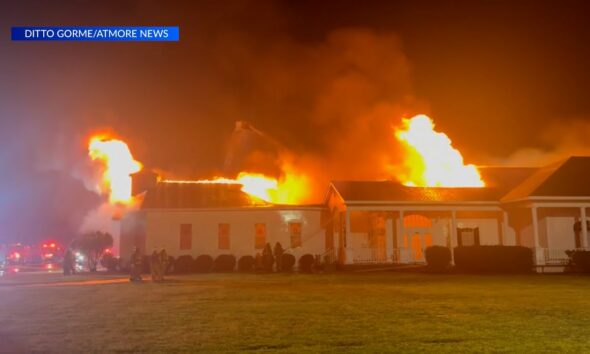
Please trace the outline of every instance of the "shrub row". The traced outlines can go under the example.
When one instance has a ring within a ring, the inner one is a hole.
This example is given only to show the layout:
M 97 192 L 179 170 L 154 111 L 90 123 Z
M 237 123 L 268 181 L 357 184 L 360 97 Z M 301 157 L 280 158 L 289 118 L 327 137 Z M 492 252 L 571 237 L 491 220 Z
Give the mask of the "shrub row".
M 459 246 L 454 249 L 454 258 L 455 268 L 459 271 L 473 273 L 527 273 L 532 271 L 533 263 L 533 255 L 530 248 L 519 246 L 486 246 Z M 436 272 L 443 272 L 450 269 L 451 259 L 451 252 L 447 247 L 441 246 L 430 246 L 425 251 L 425 257 L 430 270 Z M 590 254 L 587 263 L 590 268 Z
M 531 249 L 523 246 L 493 246 L 459 246 L 454 249 L 454 257 L 455 265 L 458 270 L 466 272 L 485 273 L 527 273 L 533 271 L 533 255 Z
M 451 252 L 449 248 L 442 246 L 431 246 L 425 249 L 425 257 L 429 270 L 433 272 L 443 272 L 449 269 L 451 264 Z
M 241 272 L 250 272 L 263 269 L 263 265 L 257 264 L 256 258 L 252 256 L 242 256 L 238 261 L 234 255 L 227 254 L 223 254 L 214 259 L 208 255 L 201 255 L 195 258 L 189 255 L 184 255 L 177 258 L 173 263 L 173 272 L 177 274 L 202 273 L 214 271 L 217 272 L 233 272 L 237 264 L 237 270 Z M 286 253 L 281 255 L 281 272 L 292 272 L 296 261 L 295 256 Z M 305 272 L 311 272 L 311 268 L 313 264 L 314 259 L 312 255 L 305 255 L 300 258 L 299 263 L 300 271 Z
M 590 251 L 578 250 L 565 251 L 569 258 L 571 267 L 576 271 L 583 272 L 587 273 L 590 272 Z
M 306 273 L 310 273 L 313 271 L 313 267 L 315 262 L 315 259 L 313 255 L 309 254 L 305 254 L 300 258 L 298 263 L 300 272 Z

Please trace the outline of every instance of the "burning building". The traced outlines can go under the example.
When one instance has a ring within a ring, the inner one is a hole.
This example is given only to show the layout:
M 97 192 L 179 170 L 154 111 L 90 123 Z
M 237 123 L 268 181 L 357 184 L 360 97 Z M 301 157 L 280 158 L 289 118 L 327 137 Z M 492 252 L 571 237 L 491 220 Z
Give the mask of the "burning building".
M 132 248 L 137 246 L 146 252 L 159 248 L 165 248 L 172 256 L 190 255 L 194 257 L 204 254 L 215 256 L 222 254 L 232 254 L 236 256 L 251 255 L 261 252 L 267 243 L 273 245 L 278 241 L 290 253 L 297 257 L 306 253 L 319 254 L 325 253 L 324 241 L 325 227 L 322 226 L 322 217 L 324 209 L 322 205 L 288 205 L 271 203 L 245 192 L 242 185 L 238 183 L 195 183 L 164 181 L 154 183 L 144 191 L 145 196 L 140 210 L 127 214 L 123 220 L 121 245 L 122 255 L 130 254 Z
M 164 247 L 173 257 L 231 254 L 237 257 L 259 254 L 267 243 L 280 243 L 287 252 L 297 256 L 310 254 L 342 264 L 388 263 L 401 264 L 425 262 L 424 251 L 430 245 L 446 246 L 452 250 L 458 246 L 483 245 L 518 245 L 532 248 L 536 265 L 564 265 L 567 261 L 566 250 L 588 248 L 590 187 L 584 180 L 590 173 L 590 157 L 574 157 L 540 168 L 483 168 L 464 164 L 462 156 L 444 133 L 435 131 L 432 119 L 421 115 L 404 121 L 393 133 L 404 148 L 405 162 L 392 169 L 391 179 L 383 181 L 335 181 L 330 183 L 322 201 L 314 204 L 303 203 L 300 196 L 310 192 L 310 176 L 284 167 L 282 176 L 276 178 L 257 173 L 240 172 L 235 178 L 219 177 L 201 180 L 168 180 L 141 170 L 141 164 L 135 161 L 124 143 L 92 140 L 90 153 L 105 159 L 104 188 L 110 189 L 109 202 L 118 206 L 112 210 L 121 215 L 120 255 L 125 259 L 135 246 L 147 253 Z M 244 127 L 240 125 L 239 132 L 243 134 Z
M 424 262 L 424 249 L 432 244 L 450 247 L 476 245 L 522 245 L 533 249 L 537 265 L 563 265 L 567 261 L 566 250 L 588 248 L 588 228 L 578 226 L 589 224 L 587 214 L 590 207 L 590 187 L 582 180 L 590 174 L 590 157 L 572 157 L 566 160 L 541 168 L 480 168 L 481 174 L 487 184 L 483 187 L 414 187 L 391 181 L 337 181 L 330 184 L 323 203 L 318 205 L 284 205 L 270 203 L 247 194 L 238 183 L 186 183 L 154 182 L 148 187 L 140 210 L 128 214 L 123 218 L 121 248 L 123 256 L 130 253 L 132 247 L 138 246 L 148 253 L 154 248 L 165 248 L 172 256 L 233 254 L 237 257 L 256 254 L 268 243 L 280 242 L 286 250 L 297 257 L 307 253 L 327 257 L 343 264 L 389 263 L 402 264 Z

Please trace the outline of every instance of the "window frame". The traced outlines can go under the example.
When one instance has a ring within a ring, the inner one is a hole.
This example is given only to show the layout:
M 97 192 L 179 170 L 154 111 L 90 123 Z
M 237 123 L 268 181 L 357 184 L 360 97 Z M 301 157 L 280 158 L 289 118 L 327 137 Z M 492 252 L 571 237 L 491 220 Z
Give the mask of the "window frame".
M 295 248 L 302 247 L 303 240 L 302 235 L 302 228 L 303 226 L 302 222 L 298 221 L 294 221 L 288 223 L 289 234 L 290 248 Z M 298 243 L 294 243 L 294 239 L 298 239 Z M 299 230 L 294 230 L 294 229 L 297 225 L 298 229 Z M 299 232 L 294 232 L 297 231 Z
M 179 245 L 179 250 L 182 251 L 188 251 L 192 250 L 193 242 L 193 228 L 191 223 L 182 223 L 180 224 Z M 187 246 L 188 243 L 188 248 Z
M 229 250 L 231 247 L 231 228 L 230 223 L 218 223 L 218 249 L 221 250 Z M 226 232 L 223 232 L 224 228 L 228 228 Z
M 460 246 L 467 246 L 465 247 L 474 246 L 480 246 L 481 244 L 480 242 L 479 227 L 475 227 L 457 228 L 457 245 Z M 473 232 L 473 244 L 471 245 L 464 245 L 463 235 L 464 231 L 465 233 L 469 232 Z
M 254 226 L 254 248 L 258 250 L 262 250 L 266 246 L 267 240 L 267 234 L 266 223 L 255 223 Z M 259 228 L 263 229 L 262 236 L 262 241 L 259 240 Z

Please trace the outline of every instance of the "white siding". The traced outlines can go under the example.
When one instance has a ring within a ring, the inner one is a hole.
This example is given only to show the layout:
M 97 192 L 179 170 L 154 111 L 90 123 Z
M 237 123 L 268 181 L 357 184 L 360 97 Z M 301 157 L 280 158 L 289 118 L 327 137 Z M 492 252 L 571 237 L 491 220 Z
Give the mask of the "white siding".
M 539 238 L 540 246 L 544 248 L 557 249 L 575 249 L 575 238 L 573 228 L 575 217 L 547 217 L 539 219 Z M 522 246 L 530 247 L 534 247 L 533 230 L 532 225 L 527 225 L 521 229 L 521 240 Z
M 575 237 L 573 227 L 575 221 L 575 217 L 548 217 L 546 219 L 548 247 L 555 249 L 575 249 Z
M 527 225 L 521 229 L 520 236 L 521 246 L 530 247 L 534 247 L 534 243 L 533 226 L 531 225 Z
M 179 211 L 146 211 L 146 252 L 150 253 L 153 248 L 165 248 L 169 254 L 175 257 L 187 254 L 194 257 L 205 254 L 215 257 L 221 254 L 233 254 L 238 258 L 244 255 L 254 255 L 262 250 L 255 249 L 255 223 L 266 223 L 266 242 L 270 243 L 273 248 L 277 241 L 291 253 L 298 257 L 306 253 L 317 254 L 324 254 L 324 239 L 325 231 L 320 225 L 321 209 L 289 209 L 261 208 L 259 209 L 242 209 Z M 302 222 L 302 247 L 295 249 L 290 249 L 289 222 Z M 180 250 L 179 238 L 181 224 L 192 224 L 193 236 L 191 250 Z M 219 223 L 228 223 L 230 227 L 230 249 L 218 249 L 218 227 Z
M 451 219 L 438 218 L 433 220 L 432 234 L 432 244 L 440 246 L 447 246 L 447 235 L 449 235 L 451 224 Z
M 516 233 L 514 229 L 512 227 L 508 226 L 506 229 L 506 234 L 504 235 L 503 244 L 507 246 L 516 246 Z
M 479 228 L 479 239 L 481 245 L 499 245 L 499 237 L 500 233 L 498 220 L 494 218 L 461 219 L 457 218 L 457 226 L 460 228 Z

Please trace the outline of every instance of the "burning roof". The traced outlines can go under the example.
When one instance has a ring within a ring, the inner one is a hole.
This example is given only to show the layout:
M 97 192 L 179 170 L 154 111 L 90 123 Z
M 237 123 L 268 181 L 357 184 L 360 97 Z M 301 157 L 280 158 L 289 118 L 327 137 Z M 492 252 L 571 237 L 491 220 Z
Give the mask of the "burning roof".
M 454 147 L 446 134 L 435 130 L 433 121 L 425 115 L 402 120 L 402 126 L 395 129 L 395 136 L 405 148 L 404 163 L 391 169 L 391 181 L 341 181 L 332 183 L 333 189 L 346 201 L 363 202 L 430 202 L 434 203 L 451 202 L 498 202 L 532 196 L 590 196 L 590 186 L 579 181 L 590 174 L 590 157 L 573 157 L 567 160 L 541 169 L 523 168 L 480 168 L 471 164 L 465 164 L 461 153 Z M 101 189 L 109 194 L 109 203 L 133 207 L 138 189 L 136 185 L 132 194 L 132 180 L 148 187 L 141 209 L 171 209 L 261 207 L 288 205 L 300 205 L 311 189 L 311 179 L 309 173 L 301 172 L 290 163 L 284 162 L 281 175 L 275 177 L 253 172 L 241 172 L 232 178 L 216 177 L 209 179 L 181 180 L 167 180 L 150 173 L 137 173 L 143 166 L 133 158 L 127 145 L 119 140 L 96 136 L 91 139 L 89 148 L 90 158 L 102 161 L 103 169 Z
M 416 187 L 406 186 L 394 181 L 339 181 L 331 183 L 334 189 L 346 202 L 402 202 L 406 203 L 419 202 L 430 202 L 434 203 L 447 202 L 505 202 L 530 197 L 590 197 L 590 185 L 585 182 L 585 178 L 590 175 L 590 157 L 571 157 L 566 160 L 541 168 L 511 168 L 493 167 L 480 169 L 481 174 L 490 182 L 488 187 L 479 188 L 463 187 Z
M 141 209 L 188 209 L 211 208 L 226 208 L 241 207 L 266 206 L 270 205 L 262 200 L 254 198 L 242 191 L 241 185 L 237 184 L 212 184 L 190 183 L 164 183 L 160 182 L 154 187 L 147 190 Z
M 445 187 L 415 187 L 405 186 L 397 182 L 391 181 L 337 181 L 332 183 L 333 188 L 337 191 L 344 201 L 351 202 L 360 202 L 364 201 L 379 202 L 479 202 L 498 201 L 503 195 L 501 189 L 495 188 Z

